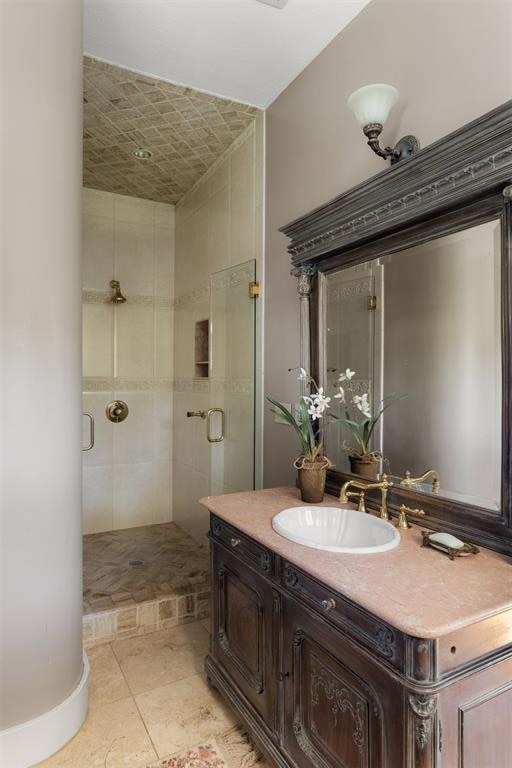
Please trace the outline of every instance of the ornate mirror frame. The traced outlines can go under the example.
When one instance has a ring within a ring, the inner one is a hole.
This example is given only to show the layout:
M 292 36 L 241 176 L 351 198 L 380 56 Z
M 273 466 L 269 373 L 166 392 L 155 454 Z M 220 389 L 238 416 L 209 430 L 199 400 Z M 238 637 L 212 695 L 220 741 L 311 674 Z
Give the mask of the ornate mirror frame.
M 492 220 L 499 220 L 501 224 L 502 372 L 502 455 L 501 511 L 493 511 L 396 485 L 390 490 L 389 510 L 396 515 L 401 503 L 426 510 L 425 527 L 446 530 L 462 538 L 505 553 L 512 553 L 512 217 L 512 100 L 414 154 L 411 158 L 392 166 L 281 229 L 290 239 L 289 248 L 301 303 L 301 364 L 323 385 L 325 367 L 324 284 L 328 273 L 423 243 Z M 350 475 L 330 470 L 326 490 L 337 494 L 341 485 Z M 377 506 L 378 496 L 368 491 L 369 506 Z

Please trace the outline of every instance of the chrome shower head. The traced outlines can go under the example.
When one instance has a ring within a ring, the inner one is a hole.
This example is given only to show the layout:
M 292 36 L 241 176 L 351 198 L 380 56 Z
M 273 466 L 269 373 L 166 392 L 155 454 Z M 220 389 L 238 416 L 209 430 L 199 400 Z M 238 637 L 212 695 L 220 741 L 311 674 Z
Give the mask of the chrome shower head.
M 114 292 L 113 296 L 111 298 L 111 302 L 115 304 L 120 303 L 124 303 L 127 301 L 121 292 L 120 285 L 119 281 L 115 280 L 110 280 L 110 286 Z

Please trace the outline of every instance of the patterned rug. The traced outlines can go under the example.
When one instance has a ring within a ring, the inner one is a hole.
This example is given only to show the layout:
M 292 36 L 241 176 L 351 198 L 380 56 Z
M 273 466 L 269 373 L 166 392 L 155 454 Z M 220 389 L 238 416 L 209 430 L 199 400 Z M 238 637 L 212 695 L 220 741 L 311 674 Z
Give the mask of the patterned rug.
M 223 734 L 210 739 L 206 742 L 162 759 L 144 768 L 269 768 L 269 766 L 249 742 L 247 732 L 241 726 L 236 726 Z
M 203 744 L 199 745 L 153 763 L 146 768 L 227 768 L 227 763 L 220 754 L 218 746 L 215 741 L 212 739 Z

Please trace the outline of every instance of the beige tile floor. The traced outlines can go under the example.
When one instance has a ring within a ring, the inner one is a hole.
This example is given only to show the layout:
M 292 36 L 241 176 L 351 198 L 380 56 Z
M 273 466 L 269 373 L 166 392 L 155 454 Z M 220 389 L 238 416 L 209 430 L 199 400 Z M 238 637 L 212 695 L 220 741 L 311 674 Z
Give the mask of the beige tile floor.
M 245 747 L 240 751 L 241 738 L 235 717 L 217 694 L 207 686 L 202 664 L 208 648 L 208 621 L 202 621 L 160 631 L 141 637 L 120 640 L 92 648 L 88 652 L 90 667 L 90 706 L 86 722 L 80 731 L 64 748 L 47 760 L 39 764 L 38 768 L 141 768 L 156 760 L 212 737 L 219 738 L 228 749 L 228 754 L 239 755 L 246 752 Z M 240 768 L 244 765 L 268 768 L 251 750 L 250 761 L 243 757 L 228 758 L 229 768 Z M 230 741 L 236 742 L 230 750 Z

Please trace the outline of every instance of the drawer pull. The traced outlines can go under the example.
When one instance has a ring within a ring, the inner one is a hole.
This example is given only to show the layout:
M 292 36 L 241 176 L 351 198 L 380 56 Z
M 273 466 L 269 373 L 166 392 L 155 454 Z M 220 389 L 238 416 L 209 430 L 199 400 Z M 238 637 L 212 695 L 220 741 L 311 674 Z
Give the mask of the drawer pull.
M 233 537 L 230 539 L 230 543 L 232 547 L 236 547 L 240 545 L 241 541 L 241 539 Z
M 336 608 L 336 601 L 332 598 L 328 599 L 326 599 L 322 600 L 321 605 L 323 610 L 327 612 Z

